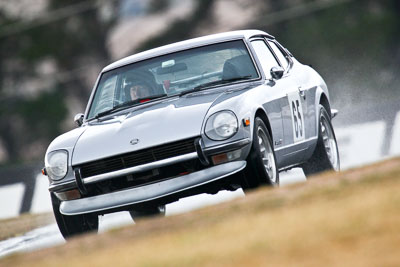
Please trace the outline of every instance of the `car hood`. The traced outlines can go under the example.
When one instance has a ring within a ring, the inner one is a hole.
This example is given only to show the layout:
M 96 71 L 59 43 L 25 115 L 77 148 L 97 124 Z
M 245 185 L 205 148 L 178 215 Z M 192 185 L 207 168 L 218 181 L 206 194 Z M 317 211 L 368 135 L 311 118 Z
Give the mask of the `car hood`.
M 224 92 L 214 92 L 216 93 L 203 92 L 182 97 L 175 97 L 151 103 L 147 103 L 130 109 L 129 112 L 119 115 L 108 117 L 102 121 L 94 121 L 85 126 L 86 129 L 79 138 L 75 146 L 72 158 L 72 165 L 75 165 L 111 156 L 138 150 L 191 137 L 200 136 L 204 118 L 213 102 Z

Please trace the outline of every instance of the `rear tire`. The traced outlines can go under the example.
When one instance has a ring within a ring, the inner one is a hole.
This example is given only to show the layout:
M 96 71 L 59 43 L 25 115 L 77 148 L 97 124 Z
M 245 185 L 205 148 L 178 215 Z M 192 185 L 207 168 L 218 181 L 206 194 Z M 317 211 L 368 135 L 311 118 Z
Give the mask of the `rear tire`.
M 273 149 L 271 135 L 262 119 L 256 116 L 254 123 L 253 132 L 253 140 L 250 152 L 246 160 L 247 161 L 247 165 L 244 171 L 245 180 L 243 186 L 242 184 L 243 189 L 254 188 L 260 185 L 265 184 L 272 186 L 279 185 L 279 174 L 278 169 L 276 163 L 276 158 L 275 153 Z
M 334 131 L 332 126 L 330 117 L 323 105 L 320 105 L 319 114 L 319 131 L 317 144 L 314 152 L 310 159 L 302 166 L 304 172 L 306 176 L 329 170 L 340 171 L 340 162 L 338 148 L 336 139 Z
M 55 195 L 54 193 L 50 193 L 51 197 L 54 215 L 58 226 L 61 233 L 66 240 L 71 237 L 89 232 L 97 232 L 99 223 L 98 216 L 93 214 L 76 215 L 70 216 L 64 215 L 60 213 L 59 209 L 61 202 Z

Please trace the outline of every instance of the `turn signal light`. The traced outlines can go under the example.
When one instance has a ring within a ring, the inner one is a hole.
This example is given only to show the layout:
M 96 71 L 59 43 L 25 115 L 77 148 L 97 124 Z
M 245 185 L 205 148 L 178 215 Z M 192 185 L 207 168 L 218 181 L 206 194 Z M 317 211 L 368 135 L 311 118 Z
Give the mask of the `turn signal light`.
M 239 150 L 231 151 L 226 153 L 215 155 L 211 157 L 214 164 L 215 165 L 216 165 L 230 161 L 236 160 L 236 159 L 240 158 L 241 154 L 241 149 L 237 149 Z
M 56 192 L 55 195 L 62 201 L 77 199 L 81 198 L 81 195 L 78 189 L 74 189 L 72 190 L 61 192 Z
M 245 127 L 250 126 L 250 118 L 244 118 L 243 121 L 243 123 Z
M 228 160 L 228 158 L 226 153 L 222 154 L 220 154 L 218 155 L 212 156 L 212 160 L 214 164 L 215 165 L 216 165 L 227 162 Z

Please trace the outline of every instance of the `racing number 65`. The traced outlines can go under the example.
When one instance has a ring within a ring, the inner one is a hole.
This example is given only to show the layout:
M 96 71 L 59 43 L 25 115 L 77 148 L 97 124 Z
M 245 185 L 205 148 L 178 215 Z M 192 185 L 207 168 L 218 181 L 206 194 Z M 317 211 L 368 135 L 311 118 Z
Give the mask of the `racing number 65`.
M 299 100 L 295 100 L 297 101 L 292 101 L 292 107 L 294 124 L 295 134 L 296 138 L 301 138 L 303 135 L 303 121 L 299 108 L 300 104 Z
M 300 98 L 298 94 L 299 93 L 290 93 L 292 94 L 288 94 L 288 100 L 290 105 L 292 120 L 293 132 L 293 136 L 294 142 L 298 142 L 304 140 L 305 138 L 305 129 L 303 112 L 302 105 Z

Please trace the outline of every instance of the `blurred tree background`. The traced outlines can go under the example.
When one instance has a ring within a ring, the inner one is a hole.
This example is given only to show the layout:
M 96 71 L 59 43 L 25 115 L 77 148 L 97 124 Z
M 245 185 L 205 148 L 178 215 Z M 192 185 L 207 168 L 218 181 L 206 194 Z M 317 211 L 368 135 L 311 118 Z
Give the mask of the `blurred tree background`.
M 94 78 L 93 71 L 97 73 L 103 65 L 111 60 L 106 45 L 107 35 L 115 20 L 113 8 L 95 1 L 65 0 L 51 0 L 44 3 L 43 10 L 38 12 L 33 19 L 26 19 L 29 13 L 24 10 L 32 8 L 33 4 L 28 2 L 10 3 L 17 5 L 21 9 L 17 14 L 7 13 L 7 8 L 3 8 L 0 14 L 0 108 L 0 128 L 1 138 L 0 143 L 3 148 L 3 161 L 10 162 L 37 160 L 42 157 L 46 147 L 52 139 L 71 126 L 64 126 L 65 119 L 69 117 L 68 108 L 82 110 L 87 101 Z M 104 7 L 110 9 L 109 14 L 102 13 Z M 110 3 L 117 5 L 115 1 Z
M 400 108 L 399 72 L 400 52 L 400 0 L 279 0 L 193 0 L 189 1 L 169 0 L 114 0 L 110 1 L 94 0 L 42 0 L 33 2 L 25 0 L 8 1 L 2 0 L 0 4 L 0 164 L 42 160 L 48 144 L 58 135 L 73 128 L 72 118 L 74 114 L 83 111 L 98 73 L 107 64 L 123 56 L 161 45 L 197 36 L 231 30 L 257 28 L 271 33 L 303 63 L 312 65 L 325 79 L 331 91 L 331 96 L 335 106 L 341 110 L 344 118 L 353 112 L 354 108 L 380 102 Z

